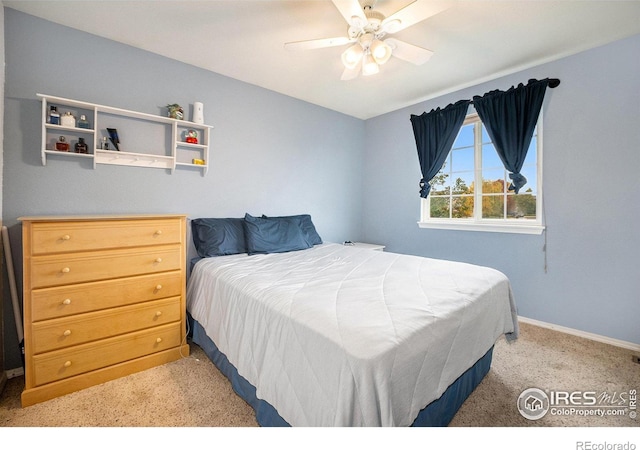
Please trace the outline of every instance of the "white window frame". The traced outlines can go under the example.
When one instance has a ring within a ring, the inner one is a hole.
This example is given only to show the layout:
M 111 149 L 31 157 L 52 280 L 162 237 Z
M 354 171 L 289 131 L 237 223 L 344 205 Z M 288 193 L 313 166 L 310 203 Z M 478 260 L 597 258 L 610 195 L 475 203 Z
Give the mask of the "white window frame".
M 543 199 L 542 170 L 543 166 L 542 153 L 543 143 L 542 131 L 542 112 L 538 119 L 536 136 L 537 166 L 536 219 L 482 219 L 481 207 L 475 207 L 482 204 L 482 193 L 480 189 L 474 189 L 474 216 L 470 218 L 429 218 L 431 194 L 426 199 L 421 198 L 420 220 L 418 224 L 419 228 L 473 231 L 530 234 L 541 235 L 545 228 L 543 214 Z M 475 185 L 482 186 L 482 150 L 481 133 L 475 133 L 474 155 Z M 467 116 L 463 126 L 480 120 L 476 113 Z

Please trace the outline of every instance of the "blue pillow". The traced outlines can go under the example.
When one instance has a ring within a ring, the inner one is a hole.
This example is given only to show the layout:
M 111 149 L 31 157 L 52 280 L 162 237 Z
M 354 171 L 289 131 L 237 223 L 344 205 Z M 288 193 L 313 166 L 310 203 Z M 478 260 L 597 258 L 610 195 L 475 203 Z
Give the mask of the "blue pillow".
M 279 218 L 257 217 L 245 214 L 244 222 L 245 236 L 247 250 L 250 255 L 262 253 L 279 253 L 306 249 L 314 246 L 308 242 L 299 224 L 299 220 L 292 218 Z
M 247 249 L 244 232 L 244 218 L 199 218 L 191 221 L 192 233 L 193 241 L 199 257 L 208 257 L 247 253 Z
M 273 217 L 270 218 L 274 219 L 291 219 L 297 221 L 299 225 L 302 230 L 306 240 L 312 245 L 317 245 L 323 243 L 321 238 L 317 232 L 315 227 L 309 214 L 302 214 L 300 215 L 289 216 Z M 261 217 L 265 218 L 268 217 L 264 215 Z

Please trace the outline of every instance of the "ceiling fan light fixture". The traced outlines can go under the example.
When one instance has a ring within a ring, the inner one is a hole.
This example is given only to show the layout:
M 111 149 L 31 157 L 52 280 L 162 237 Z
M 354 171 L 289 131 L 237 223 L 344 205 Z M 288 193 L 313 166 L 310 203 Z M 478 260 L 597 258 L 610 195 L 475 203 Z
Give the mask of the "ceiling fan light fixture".
M 377 64 L 382 65 L 386 63 L 392 55 L 392 51 L 391 47 L 384 42 L 376 39 L 372 43 L 370 47 L 371 54 L 373 58 Z
M 358 40 L 359 40 L 360 44 L 363 48 L 364 49 L 369 49 L 375 38 L 373 33 L 369 32 L 368 32 L 361 35 Z
M 374 10 L 377 0 L 332 0 L 333 4 L 347 23 L 347 36 L 332 38 L 325 38 L 285 43 L 285 49 L 312 49 L 346 45 L 351 46 L 342 52 L 341 57 L 344 68 L 341 80 L 350 80 L 355 78 L 359 75 L 370 75 L 378 73 L 381 65 L 385 63 L 392 57 L 417 65 L 425 63 L 432 55 L 433 51 L 401 41 L 387 35 L 403 30 L 434 15 L 450 6 L 429 5 L 429 1 L 403 0 L 407 5 L 397 10 L 389 16 Z M 437 3 L 452 3 L 450 2 L 433 2 Z
M 362 58 L 363 54 L 363 50 L 360 44 L 357 43 L 350 47 L 342 53 L 341 58 L 343 63 L 346 68 L 351 69 L 355 68 Z
M 364 57 L 362 63 L 362 72 L 363 76 L 367 76 L 379 73 L 379 66 L 371 54 L 367 53 Z

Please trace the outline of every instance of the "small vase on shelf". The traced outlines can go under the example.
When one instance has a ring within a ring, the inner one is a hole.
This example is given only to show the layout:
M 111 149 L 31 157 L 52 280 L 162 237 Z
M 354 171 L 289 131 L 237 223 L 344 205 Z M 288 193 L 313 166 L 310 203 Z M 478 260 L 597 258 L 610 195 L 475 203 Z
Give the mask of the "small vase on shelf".
M 199 124 L 203 124 L 204 123 L 203 112 L 203 103 L 201 102 L 194 102 L 193 107 L 193 116 L 192 121 L 195 123 Z

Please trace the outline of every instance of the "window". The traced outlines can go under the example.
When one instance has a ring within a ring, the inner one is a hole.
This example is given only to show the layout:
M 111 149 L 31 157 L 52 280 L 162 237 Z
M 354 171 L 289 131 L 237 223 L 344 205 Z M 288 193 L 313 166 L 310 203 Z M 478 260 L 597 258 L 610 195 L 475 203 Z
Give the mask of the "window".
M 527 178 L 527 183 L 518 194 L 508 190 L 510 182 L 509 175 L 498 155 L 485 128 L 477 115 L 473 114 L 467 117 L 442 168 L 430 183 L 432 188 L 427 199 L 421 199 L 421 216 L 420 227 L 537 234 L 541 234 L 544 228 L 542 224 L 542 193 L 541 186 L 542 174 L 541 115 L 520 173 Z

